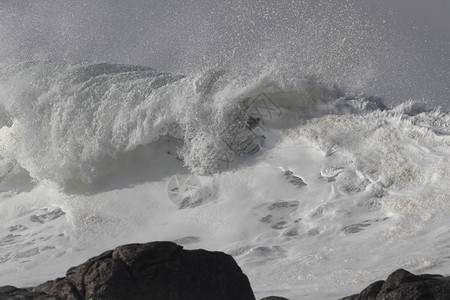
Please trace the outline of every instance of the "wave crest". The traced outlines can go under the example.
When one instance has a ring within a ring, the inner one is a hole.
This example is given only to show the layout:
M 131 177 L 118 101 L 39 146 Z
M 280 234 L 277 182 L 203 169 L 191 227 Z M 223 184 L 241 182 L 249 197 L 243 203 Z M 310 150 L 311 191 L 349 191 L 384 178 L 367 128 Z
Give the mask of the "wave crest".
M 384 108 L 380 99 L 350 98 L 337 88 L 329 88 L 313 79 L 282 76 L 274 72 L 252 76 L 240 76 L 220 70 L 209 70 L 186 76 L 166 74 L 146 67 L 84 62 L 75 64 L 59 62 L 28 62 L 11 67 L 0 76 L 1 103 L 0 116 L 5 126 L 11 128 L 14 119 L 14 143 L 4 143 L 10 145 L 1 153 L 14 153 L 14 159 L 37 180 L 49 179 L 62 184 L 72 179 L 79 179 L 89 183 L 94 177 L 96 163 L 107 157 L 115 158 L 118 153 L 128 152 L 157 140 L 164 135 L 171 135 L 183 141 L 178 153 L 192 171 L 205 173 L 221 170 L 223 161 L 231 161 L 242 154 L 235 144 L 224 137 L 237 127 L 247 126 L 249 116 L 265 127 L 278 123 L 277 118 L 266 118 L 251 111 L 260 97 L 264 97 L 282 113 L 284 119 L 297 121 L 332 113 L 357 113 L 367 110 Z M 8 139 L 7 134 L 3 134 L 1 139 Z

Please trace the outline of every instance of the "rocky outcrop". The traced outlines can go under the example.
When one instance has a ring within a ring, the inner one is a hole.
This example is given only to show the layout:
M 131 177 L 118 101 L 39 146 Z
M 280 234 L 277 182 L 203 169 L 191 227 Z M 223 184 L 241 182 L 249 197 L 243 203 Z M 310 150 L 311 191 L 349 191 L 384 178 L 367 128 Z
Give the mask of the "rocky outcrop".
M 128 244 L 103 253 L 78 266 L 70 268 L 66 273 L 66 277 L 60 278 L 29 288 L 18 288 L 11 286 L 0 287 L 0 300 L 81 300 L 85 299 L 108 300 L 128 299 L 133 300 L 149 299 L 162 300 L 255 300 L 248 280 L 232 257 L 222 252 L 212 252 L 204 250 L 185 250 L 180 246 L 171 242 L 152 242 L 144 244 Z M 385 281 L 378 281 L 371 284 L 358 294 L 343 298 L 340 300 L 450 300 L 450 278 L 439 275 L 415 275 L 402 269 L 393 272 Z M 270 296 L 260 300 L 287 300 L 282 297 Z
M 132 244 L 121 246 L 90 259 L 84 263 L 68 270 L 65 277 L 50 281 L 35 287 L 19 289 L 11 286 L 0 287 L 0 299 L 67 299 L 71 300 L 94 299 L 100 300 L 139 299 L 198 300 L 205 299 L 226 300 L 230 299 L 241 300 L 255 299 L 248 280 L 232 257 L 220 252 L 211 252 L 203 250 L 185 250 L 179 245 L 169 242 L 154 242 L 143 244 Z
M 359 294 L 343 298 L 340 300 L 406 300 L 446 300 L 450 299 L 450 277 L 444 277 L 440 275 L 431 275 L 427 274 L 421 275 L 415 275 L 403 269 L 399 269 L 391 274 L 385 281 L 378 281 L 371 284 Z

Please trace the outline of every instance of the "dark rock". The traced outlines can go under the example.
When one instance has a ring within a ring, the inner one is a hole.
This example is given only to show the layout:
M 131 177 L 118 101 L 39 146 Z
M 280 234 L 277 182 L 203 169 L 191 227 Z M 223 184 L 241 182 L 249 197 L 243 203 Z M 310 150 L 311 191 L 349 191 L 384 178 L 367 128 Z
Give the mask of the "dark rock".
M 281 297 L 275 296 L 270 296 L 268 297 L 263 298 L 260 300 L 289 300 L 289 299 Z
M 402 300 L 406 299 L 411 300 L 445 300 L 450 299 L 450 278 L 439 275 L 433 275 L 427 274 L 419 275 L 415 275 L 403 269 L 399 269 L 391 274 L 385 281 L 378 281 L 370 285 L 359 294 L 343 298 L 341 300 Z
M 103 253 L 96 257 L 90 259 L 84 263 L 78 266 L 70 268 L 66 273 L 66 280 L 75 287 L 79 294 L 80 298 L 83 298 L 85 294 L 85 287 L 84 278 L 86 274 L 95 262 L 104 259 L 112 257 L 112 249 Z
M 2 286 L 4 287 L 0 287 L 0 299 L 5 300 L 62 300 L 62 299 L 56 296 L 49 295 L 43 292 L 36 291 L 32 291 L 29 289 L 21 289 L 11 286 Z
M 66 273 L 66 277 L 47 282 L 33 288 L 26 288 L 20 289 L 10 286 L 0 287 L 0 299 L 51 299 L 55 300 L 64 299 L 74 300 L 91 299 L 105 299 L 112 300 L 119 299 L 192 300 L 210 299 L 221 300 L 240 300 L 255 299 L 248 280 L 232 257 L 224 253 L 201 250 L 185 250 L 179 245 L 169 242 L 152 242 L 154 243 L 124 245 L 93 258 L 78 266 L 70 268 Z
M 53 281 L 49 281 L 34 288 L 31 289 L 36 292 L 43 292 L 49 295 L 57 295 L 63 299 L 70 300 L 78 300 L 82 299 L 75 287 L 66 280 L 66 278 L 59 278 Z
M 360 297 L 364 299 L 367 299 L 376 298 L 383 286 L 385 282 L 386 281 L 381 280 L 379 281 L 377 281 L 371 284 L 367 287 L 360 293 Z

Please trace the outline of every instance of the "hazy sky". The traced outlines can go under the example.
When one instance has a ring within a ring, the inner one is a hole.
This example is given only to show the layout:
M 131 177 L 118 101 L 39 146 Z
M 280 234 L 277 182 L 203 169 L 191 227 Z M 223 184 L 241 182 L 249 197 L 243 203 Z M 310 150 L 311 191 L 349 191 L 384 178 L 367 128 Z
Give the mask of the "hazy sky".
M 367 5 L 381 14 L 385 14 L 390 10 L 396 13 L 397 18 L 402 22 L 404 26 L 416 27 L 418 32 L 427 33 L 434 38 L 439 39 L 448 45 L 450 42 L 450 0 L 370 0 L 364 5 Z
M 418 68 L 422 74 L 411 76 L 411 78 L 405 77 L 402 81 L 411 81 L 411 93 L 405 92 L 398 95 L 400 97 L 408 97 L 412 98 L 416 95 L 419 100 L 421 95 L 424 99 L 429 98 L 432 105 L 437 105 L 442 106 L 445 110 L 450 110 L 450 0 L 367 0 L 366 5 L 379 15 L 380 20 L 385 16 L 389 16 L 390 21 L 397 22 L 399 32 L 406 34 L 413 34 L 416 41 L 415 45 L 421 53 L 418 60 L 427 60 L 427 62 Z M 413 87 L 421 84 L 425 86 L 417 88 Z M 422 94 L 418 90 L 428 90 Z M 421 83 L 421 76 L 424 78 Z M 414 79 L 418 82 L 414 84 Z
M 96 57 L 127 62 L 144 63 L 150 55 L 163 57 L 168 55 L 177 56 L 177 49 L 191 47 L 190 42 L 195 40 L 198 36 L 219 33 L 224 24 L 218 19 L 240 14 L 239 9 L 233 11 L 233 7 L 238 7 L 246 1 L 234 0 L 219 1 L 215 4 L 208 0 L 189 1 L 157 0 L 150 1 L 86 0 L 59 1 L 39 0 L 0 0 L 0 36 L 3 50 L 9 46 L 12 52 L 49 52 L 91 58 Z M 400 31 L 414 31 L 425 39 L 432 39 L 444 45 L 450 46 L 450 0 L 359 0 L 350 1 L 376 16 L 379 21 L 398 22 L 393 27 L 398 26 Z M 255 11 L 261 2 L 267 7 L 269 2 L 278 5 L 289 1 L 252 0 L 247 2 L 254 3 Z M 212 21 L 209 15 L 211 10 L 217 19 Z M 446 47 L 446 55 L 450 56 L 450 47 Z M 316 0 L 306 0 L 306 3 L 316 3 Z M 147 54 L 141 50 L 148 47 Z M 221 6 L 224 11 L 217 12 Z
M 376 75 L 372 80 L 373 89 L 368 92 L 384 91 L 389 97 L 448 99 L 450 74 L 450 0 L 277 0 L 184 0 L 134 0 L 0 0 L 0 63 L 12 59 L 55 59 L 103 61 L 146 65 L 170 71 L 183 72 L 183 66 L 197 64 L 214 57 L 224 60 L 233 55 L 259 56 L 258 51 L 268 46 L 276 49 L 273 54 L 297 44 L 284 58 L 295 60 L 298 53 L 298 60 L 311 58 L 312 63 L 320 63 L 318 59 L 323 59 L 327 68 L 339 75 L 336 64 L 356 64 L 355 77 L 361 71 L 356 68 L 366 63 L 368 73 L 371 67 L 381 69 L 386 73 Z M 364 27 L 364 18 L 370 19 L 367 23 L 371 28 Z M 346 73 L 352 72 L 347 66 Z M 345 48 L 339 43 L 346 43 Z
M 400 16 L 411 23 L 423 28 L 427 27 L 429 28 L 429 32 L 436 36 L 441 36 L 447 40 L 447 42 L 450 41 L 450 1 L 448 0 L 379 0 L 380 6 L 397 11 Z M 372 1 L 373 4 L 378 1 Z

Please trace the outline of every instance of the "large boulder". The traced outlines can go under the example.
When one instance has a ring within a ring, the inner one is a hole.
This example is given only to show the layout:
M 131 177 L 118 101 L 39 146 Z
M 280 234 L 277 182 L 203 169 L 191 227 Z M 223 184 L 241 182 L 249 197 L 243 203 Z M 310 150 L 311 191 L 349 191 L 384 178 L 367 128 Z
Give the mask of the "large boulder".
M 419 275 L 415 275 L 403 269 L 399 269 L 391 274 L 385 281 L 378 281 L 373 283 L 366 288 L 359 294 L 343 298 L 340 300 L 406 300 L 446 300 L 450 299 L 450 278 L 439 275 L 431 275 L 427 274 Z
M 121 299 L 190 300 L 212 299 L 219 300 L 251 300 L 255 299 L 248 280 L 232 257 L 224 253 L 201 250 L 185 250 L 180 246 L 171 242 L 154 242 L 143 244 L 132 244 L 121 246 L 90 259 L 84 263 L 68 270 L 65 277 L 50 281 L 32 288 L 20 289 L 10 286 L 0 287 L 0 299 L 68 299 L 72 300 L 93 299 L 117 300 Z

